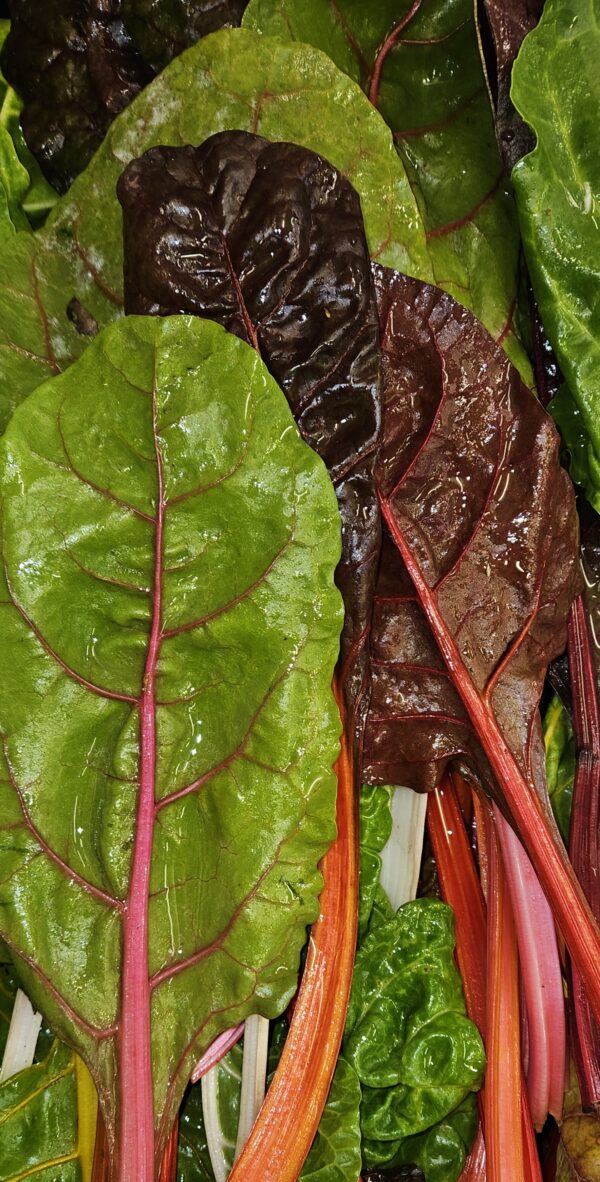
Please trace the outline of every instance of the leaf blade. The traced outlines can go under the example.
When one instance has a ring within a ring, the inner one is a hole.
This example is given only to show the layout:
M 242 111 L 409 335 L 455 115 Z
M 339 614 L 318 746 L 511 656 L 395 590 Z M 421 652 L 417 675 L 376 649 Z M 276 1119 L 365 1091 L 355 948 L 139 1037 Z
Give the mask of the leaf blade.
M 287 405 L 252 350 L 216 326 L 189 319 L 129 319 L 96 339 L 76 370 L 43 387 L 13 422 L 6 438 L 4 550 L 13 596 L 2 605 L 5 643 L 19 652 L 21 705 L 15 682 L 1 686 L 0 707 L 7 754 L 4 789 L 14 882 L 5 884 L 2 922 L 10 945 L 39 978 L 29 991 L 92 1066 L 105 1109 L 114 1116 L 114 1059 L 123 1053 L 126 1002 L 118 1014 L 122 902 L 150 925 L 149 945 L 131 944 L 145 959 L 146 986 L 135 980 L 131 1000 L 151 1024 L 156 1125 L 167 1124 L 193 1062 L 217 1032 L 250 1006 L 275 1017 L 291 995 L 306 924 L 316 917 L 320 877 L 315 864 L 333 836 L 333 761 L 339 724 L 330 688 L 340 616 L 331 574 L 340 549 L 336 500 L 321 463 L 298 438 Z M 129 587 L 130 575 L 152 575 L 158 468 L 152 458 L 151 392 L 154 388 L 166 492 L 197 494 L 165 508 L 165 567 L 182 567 L 164 575 L 164 622 L 219 606 L 219 616 L 180 635 L 160 637 L 145 595 Z M 247 834 L 237 819 L 240 795 L 249 820 L 261 816 L 260 795 L 270 782 L 272 827 L 256 848 L 256 874 L 248 862 Z M 53 924 L 32 934 L 31 919 L 11 902 L 17 883 L 32 903 L 38 888 L 54 899 Z M 212 537 L 240 591 L 251 589 L 224 612 L 222 590 L 203 552 Z M 153 822 L 137 852 L 140 881 L 133 881 L 139 779 Z M 69 637 L 45 581 L 79 606 Z M 314 722 L 316 745 L 298 746 L 289 725 L 289 714 Z M 265 586 L 251 576 L 263 569 L 265 550 L 291 538 Z M 70 721 L 67 765 L 51 735 L 51 715 Z M 29 705 L 42 677 L 48 714 L 43 725 L 38 705 L 34 733 Z M 37 577 L 22 579 L 18 566 L 32 562 L 31 531 L 38 536 Z M 209 1010 L 188 1021 L 190 992 L 211 999 Z M 210 420 L 230 423 L 226 447 L 216 448 Z M 213 481 L 228 472 L 248 432 L 250 449 L 224 485 Z M 150 729 L 155 709 L 158 757 L 154 763 L 152 733 L 140 740 L 138 715 Z M 29 467 L 26 521 L 13 511 Z M 193 453 L 210 488 L 199 492 L 191 486 Z M 312 522 L 318 503 L 328 521 L 325 547 Z M 156 694 L 149 695 L 147 654 L 154 639 Z M 224 874 L 230 879 L 230 895 L 207 900 Z M 235 540 L 242 511 L 247 527 L 243 551 Z M 124 437 L 133 448 L 127 469 L 120 468 Z M 102 434 L 113 443 L 106 457 L 95 444 Z M 99 840 L 93 813 L 105 816 Z M 114 476 L 119 497 L 105 495 Z M 73 464 L 65 464 L 64 438 Z M 69 767 L 80 770 L 73 785 Z

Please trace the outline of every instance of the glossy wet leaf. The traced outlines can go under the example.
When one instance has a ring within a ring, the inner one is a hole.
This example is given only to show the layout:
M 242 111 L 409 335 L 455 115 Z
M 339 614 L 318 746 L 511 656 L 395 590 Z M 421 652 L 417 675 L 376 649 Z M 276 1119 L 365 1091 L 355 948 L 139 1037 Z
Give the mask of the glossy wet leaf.
M 5 662 L 0 689 L 0 727 L 4 736 L 2 783 L 2 857 L 7 868 L 0 895 L 0 931 L 16 958 L 29 995 L 58 1031 L 80 1049 L 99 1085 L 109 1128 L 114 1120 L 116 1073 L 131 1103 L 120 1111 L 122 1129 L 135 1119 L 145 1076 L 134 1068 L 139 1046 L 139 1015 L 149 1013 L 155 1117 L 159 1141 L 179 1101 L 190 1069 L 216 1034 L 251 1012 L 278 1015 L 293 993 L 307 924 L 317 917 L 321 877 L 316 865 L 335 833 L 335 776 L 339 721 L 331 689 L 342 615 L 332 576 L 340 551 L 336 498 L 321 460 L 300 440 L 285 399 L 252 349 L 216 325 L 187 318 L 130 318 L 104 331 L 70 372 L 41 386 L 13 418 L 2 445 L 5 577 L 0 632 Z M 121 974 L 138 973 L 124 1003 L 120 1005 Z M 142 937 L 147 915 L 149 948 Z
M 544 734 L 546 753 L 546 766 L 548 790 L 553 809 L 564 841 L 568 844 L 570 819 L 575 769 L 575 747 L 572 728 L 568 713 L 558 697 L 554 696 L 544 715 Z
M 17 230 L 26 230 L 41 223 L 57 199 L 57 194 L 44 179 L 35 160 L 26 146 L 20 124 L 21 102 L 0 72 L 0 233 L 4 237 L 10 237 Z M 0 19 L 0 51 L 9 32 L 10 21 Z
M 407 1137 L 399 1142 L 383 1142 L 365 1141 L 363 1151 L 366 1164 L 385 1165 L 391 1172 L 388 1176 L 389 1182 L 394 1182 L 396 1171 L 413 1165 L 419 1168 L 426 1182 L 457 1182 L 461 1175 L 477 1129 L 477 1103 L 474 1094 L 469 1094 L 461 1104 L 438 1123 L 423 1133 Z
M 365 740 L 365 779 L 369 782 L 396 782 L 427 790 L 436 784 L 449 760 L 466 760 L 493 793 L 496 786 L 459 692 L 468 677 L 494 717 L 530 786 L 544 784 L 545 764 L 538 704 L 549 660 L 565 648 L 567 614 L 579 585 L 577 520 L 572 486 L 559 463 L 557 433 L 548 415 L 480 324 L 445 293 L 378 268 L 384 375 L 385 428 L 378 477 L 382 499 L 389 504 L 390 528 L 397 528 L 406 554 L 385 537 L 374 611 L 372 695 Z M 458 649 L 452 678 L 438 646 L 449 633 Z M 435 634 L 421 605 L 430 596 L 440 614 Z M 421 586 L 418 595 L 404 565 L 408 556 Z
M 215 320 L 255 347 L 284 392 L 304 439 L 324 459 L 336 490 L 342 525 L 342 558 L 335 576 L 346 608 L 339 663 L 350 728 L 361 736 L 368 694 L 368 637 L 380 542 L 380 519 L 373 469 L 381 432 L 379 332 L 375 293 L 359 198 L 347 180 L 319 155 L 291 143 L 270 143 L 261 137 L 238 131 L 211 136 L 200 148 L 155 148 L 127 166 L 116 188 L 124 213 L 125 313 L 161 314 L 185 312 Z
M 370 1141 L 393 1142 L 431 1128 L 481 1085 L 484 1063 L 483 1047 L 476 1027 L 467 1019 L 461 981 L 454 960 L 454 918 L 451 909 L 436 900 L 421 899 L 403 905 L 390 920 L 369 933 L 358 952 L 344 1042 L 344 1055 L 356 1070 L 362 1086 L 361 1125 L 363 1136 Z
M 392 832 L 392 820 L 390 808 L 391 789 L 387 787 L 364 786 L 360 794 L 360 860 L 358 933 L 359 943 L 367 932 L 376 900 L 379 896 L 378 888 L 381 869 L 381 859 L 380 854 Z
M 156 144 L 199 144 L 215 132 L 231 128 L 255 131 L 271 140 L 287 140 L 319 152 L 348 178 L 360 196 L 370 254 L 389 264 L 428 277 L 429 265 L 422 224 L 412 192 L 386 126 L 354 84 L 317 50 L 264 38 L 247 30 L 226 30 L 209 36 L 175 60 L 113 123 L 98 153 L 53 212 L 45 228 L 34 238 L 19 234 L 0 258 L 0 428 L 4 427 L 13 408 L 45 378 L 65 369 L 86 347 L 90 339 L 79 334 L 66 311 L 74 298 L 101 328 L 122 314 L 122 223 L 115 188 L 120 173 L 129 161 Z
M 392 30 L 398 29 L 398 38 L 385 58 L 375 101 L 390 128 L 417 199 L 425 223 L 435 282 L 472 310 L 530 378 L 529 364 L 513 328 L 518 274 L 519 235 L 512 196 L 503 174 L 478 48 L 472 0 L 436 0 L 426 3 L 409 19 L 413 6 L 406 0 L 366 4 L 359 0 L 251 0 L 242 24 L 268 34 L 275 34 L 319 46 L 369 94 L 373 86 L 373 73 L 379 50 Z M 416 275 L 415 269 L 400 268 Z
M 66 1047 L 55 1041 L 45 1059 L 0 1084 L 0 1182 L 16 1182 L 22 1178 L 43 1182 L 86 1182 L 91 1164 L 87 1156 L 84 1161 L 81 1155 L 82 1148 L 78 1123 L 78 1088 L 76 1056 Z
M 43 5 L 32 5 L 26 0 L 13 0 L 11 29 L 1 56 L 4 73 L 23 100 L 22 123 L 26 141 L 46 177 L 59 192 L 64 192 L 75 177 L 83 170 L 102 141 L 112 120 L 171 59 L 205 35 L 227 25 L 239 25 L 245 0 L 139 0 L 51 0 Z
M 527 262 L 544 325 L 569 389 L 561 393 L 558 420 L 568 445 L 580 458 L 574 474 L 581 480 L 583 463 L 587 471 L 584 482 L 586 493 L 596 508 L 600 508 L 600 305 L 596 296 L 600 280 L 598 207 L 600 200 L 600 159 L 596 113 L 600 102 L 600 45 L 599 10 L 596 0 L 547 0 L 539 25 L 526 38 L 513 68 L 512 97 L 519 112 L 535 132 L 536 149 L 515 167 L 513 178 Z

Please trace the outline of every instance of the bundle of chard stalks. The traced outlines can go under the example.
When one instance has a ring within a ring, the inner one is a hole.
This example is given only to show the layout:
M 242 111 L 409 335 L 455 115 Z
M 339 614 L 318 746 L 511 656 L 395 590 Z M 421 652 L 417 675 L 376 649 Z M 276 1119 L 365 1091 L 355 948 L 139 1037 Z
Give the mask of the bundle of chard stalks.
M 600 1181 L 600 0 L 360 0 L 12 0 L 0 24 L 0 582 L 0 1182 L 549 1182 Z

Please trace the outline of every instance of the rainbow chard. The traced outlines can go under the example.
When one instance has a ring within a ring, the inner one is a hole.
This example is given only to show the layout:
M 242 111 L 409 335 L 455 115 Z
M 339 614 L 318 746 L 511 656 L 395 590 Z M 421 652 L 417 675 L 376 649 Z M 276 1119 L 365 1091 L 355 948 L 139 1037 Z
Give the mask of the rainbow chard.
M 386 728 L 397 759 L 406 767 L 415 713 L 419 715 L 426 750 L 437 754 L 437 735 L 449 725 L 454 729 L 456 754 L 466 756 L 511 818 L 533 864 L 588 991 L 592 1008 L 600 1016 L 600 936 L 549 816 L 545 801 L 544 752 L 537 707 L 548 661 L 564 647 L 568 609 L 578 588 L 577 525 L 573 492 L 558 460 L 558 439 L 551 421 L 502 353 L 472 316 L 440 291 L 376 267 L 384 359 L 385 434 L 377 471 L 383 515 L 413 585 L 405 600 L 394 605 L 423 631 L 425 619 L 443 661 L 431 662 L 432 646 L 425 648 L 417 636 L 412 648 L 400 647 L 381 664 L 382 689 L 375 680 L 364 749 L 375 754 L 380 728 Z
M 164 319 L 130 318 L 104 331 L 70 372 L 41 386 L 15 415 L 2 444 L 3 547 L 4 567 L 0 636 L 5 662 L 0 698 L 3 885 L 0 889 L 0 928 L 33 1003 L 86 1060 L 98 1087 L 118 1182 L 151 1182 L 191 1069 L 216 1036 L 254 1011 L 273 1018 L 293 995 L 307 924 L 316 920 L 322 879 L 317 864 L 335 835 L 335 761 L 340 725 L 331 685 L 341 623 L 341 605 L 332 577 L 340 552 L 338 507 L 323 464 L 300 439 L 283 396 L 252 349 L 216 325 L 181 317 Z
M 350 724 L 360 735 L 368 698 L 371 603 L 379 552 L 379 509 L 372 475 L 381 427 L 378 325 L 373 282 L 359 199 L 351 185 L 333 166 L 309 150 L 287 143 L 271 144 L 261 137 L 239 131 L 211 136 L 200 148 L 153 149 L 127 167 L 117 186 L 124 212 L 125 310 L 129 313 L 161 314 L 187 312 L 215 320 L 255 347 L 284 392 L 304 438 L 324 459 L 336 489 L 342 523 L 342 559 L 336 575 L 346 608 L 340 662 Z

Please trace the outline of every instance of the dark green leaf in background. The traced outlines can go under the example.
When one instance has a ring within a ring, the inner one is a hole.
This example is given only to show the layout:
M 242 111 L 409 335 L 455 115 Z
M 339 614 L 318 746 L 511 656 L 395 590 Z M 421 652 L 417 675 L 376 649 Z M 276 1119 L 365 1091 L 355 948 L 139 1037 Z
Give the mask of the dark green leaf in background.
M 80 334 L 66 311 L 74 299 L 102 327 L 122 314 L 122 225 L 115 187 L 124 165 L 148 148 L 160 144 L 201 144 L 210 134 L 231 128 L 255 131 L 272 140 L 290 140 L 321 154 L 347 176 L 360 195 L 370 253 L 385 263 L 428 278 L 430 267 L 422 222 L 413 194 L 386 127 L 360 90 L 318 50 L 261 37 L 249 30 L 229 29 L 209 36 L 180 56 L 114 121 L 93 161 L 55 208 L 45 228 L 35 236 L 21 234 L 5 247 L 0 260 L 0 429 L 4 427 L 13 408 L 43 380 L 69 366 L 86 348 L 90 339 Z
M 472 310 L 530 380 L 530 366 L 513 328 L 518 279 L 519 235 L 513 200 L 503 173 L 478 48 L 472 0 L 435 0 L 424 4 L 409 20 L 410 0 L 387 0 L 369 4 L 356 0 L 251 0 L 243 19 L 243 26 L 317 45 L 368 92 L 378 51 L 392 30 L 402 24 L 399 37 L 385 60 L 377 104 L 392 132 L 424 220 L 435 282 Z M 401 268 L 416 277 L 416 270 Z
M 598 112 L 600 108 L 600 0 L 547 0 L 539 25 L 526 37 L 513 68 L 511 96 L 518 110 L 536 134 L 537 147 L 514 168 L 513 178 L 526 256 L 543 323 L 567 383 L 557 399 L 556 416 L 575 461 L 573 476 L 581 481 L 591 502 L 600 510 L 600 154 L 598 150 Z
M 3 736 L 0 855 L 6 869 L 0 889 L 0 932 L 16 957 L 28 993 L 56 1031 L 75 1045 L 94 1070 L 110 1125 L 120 1046 L 118 1032 L 121 960 L 121 900 L 128 899 L 140 771 L 139 711 L 151 620 L 161 619 L 156 674 L 155 814 L 149 888 L 149 980 L 156 1121 L 173 1114 L 192 1064 L 218 1032 L 254 1011 L 275 1018 L 294 992 L 306 926 L 316 918 L 322 879 L 316 865 L 335 833 L 335 778 L 331 769 L 338 749 L 339 720 L 330 685 L 339 645 L 341 611 L 332 576 L 341 551 L 336 497 L 323 464 L 299 437 L 286 401 L 252 348 L 210 322 L 186 318 L 129 318 L 102 333 L 72 371 L 42 386 L 14 417 L 2 445 L 5 584 L 0 613 L 0 640 L 4 658 L 0 692 L 0 730 Z M 154 547 L 156 511 L 164 512 L 163 553 L 157 566 Z M 150 591 L 162 573 L 162 591 L 154 609 Z

